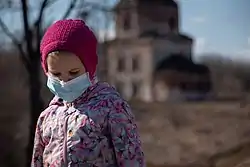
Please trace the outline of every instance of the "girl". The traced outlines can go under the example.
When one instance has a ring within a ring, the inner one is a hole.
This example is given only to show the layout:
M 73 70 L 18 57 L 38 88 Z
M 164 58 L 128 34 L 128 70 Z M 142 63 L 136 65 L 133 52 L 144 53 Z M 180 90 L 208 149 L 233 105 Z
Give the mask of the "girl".
M 96 80 L 97 54 L 97 39 L 93 33 L 82 20 L 74 20 L 70 19 L 58 21 L 48 28 L 41 42 L 41 60 L 42 66 L 48 78 L 47 85 L 50 90 L 55 96 L 46 110 L 42 112 L 38 120 L 37 124 L 32 162 L 32 167 L 110 167 L 145 167 L 144 156 L 141 145 L 134 118 L 128 105 L 113 88 L 106 83 L 101 83 Z

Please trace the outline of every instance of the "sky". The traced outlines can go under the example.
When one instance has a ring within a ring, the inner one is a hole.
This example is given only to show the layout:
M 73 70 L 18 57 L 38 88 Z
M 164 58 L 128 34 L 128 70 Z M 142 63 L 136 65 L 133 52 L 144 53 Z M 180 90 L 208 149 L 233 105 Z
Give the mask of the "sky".
M 186 33 L 194 38 L 194 55 L 201 55 L 205 53 L 218 53 L 230 58 L 235 59 L 250 59 L 250 12 L 249 8 L 250 4 L 250 0 L 178 0 L 179 5 L 180 19 L 181 32 Z M 117 0 L 111 0 L 111 4 L 117 3 Z M 66 3 L 62 4 L 66 6 Z M 112 31 L 111 34 L 115 34 Z M 63 6 L 61 9 L 63 10 Z
M 250 62 L 250 10 L 248 9 L 250 5 L 250 0 L 177 0 L 179 4 L 180 20 L 180 31 L 194 37 L 194 51 L 195 55 L 200 55 L 206 53 L 218 53 L 234 59 L 248 59 Z M 60 18 L 70 2 L 69 0 L 58 0 L 57 4 L 46 12 L 46 17 L 48 21 L 58 19 Z M 12 15 L 13 16 L 5 16 L 4 19 L 11 26 L 20 24 L 20 17 Z M 107 0 L 110 4 L 115 4 L 118 0 Z M 111 36 L 115 33 L 111 26 L 111 30 L 110 32 Z M 90 0 L 98 2 L 105 0 Z
M 250 12 L 249 8 L 250 4 L 250 0 L 179 0 L 180 4 L 181 30 L 189 34 L 195 38 L 195 53 L 198 54 L 214 52 L 222 54 L 233 58 L 246 59 L 248 58 L 250 61 Z

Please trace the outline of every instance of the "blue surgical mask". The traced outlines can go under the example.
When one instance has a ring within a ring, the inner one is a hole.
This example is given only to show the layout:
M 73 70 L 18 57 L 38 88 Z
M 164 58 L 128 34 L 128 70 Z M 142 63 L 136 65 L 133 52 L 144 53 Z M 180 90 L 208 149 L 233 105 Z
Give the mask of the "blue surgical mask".
M 57 79 L 49 75 L 48 74 L 47 86 L 53 94 L 54 94 L 60 98 L 68 102 L 72 102 L 73 101 L 82 95 L 85 90 L 90 86 L 91 86 L 91 82 L 89 78 L 89 74 L 87 73 L 84 74 L 67 82 L 64 82 Z

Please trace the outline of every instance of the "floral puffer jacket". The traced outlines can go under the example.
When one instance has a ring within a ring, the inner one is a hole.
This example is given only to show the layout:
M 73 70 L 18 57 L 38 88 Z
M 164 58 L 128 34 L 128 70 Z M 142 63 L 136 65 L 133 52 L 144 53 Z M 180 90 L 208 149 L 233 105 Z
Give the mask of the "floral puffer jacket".
M 42 112 L 38 120 L 37 124 L 32 161 L 31 167 L 145 167 L 145 162 L 140 140 L 134 118 L 128 105 L 115 90 L 114 88 L 105 83 L 97 83 L 87 89 L 83 95 L 70 104 L 67 104 L 60 99 L 56 97 L 52 100 L 48 108 Z

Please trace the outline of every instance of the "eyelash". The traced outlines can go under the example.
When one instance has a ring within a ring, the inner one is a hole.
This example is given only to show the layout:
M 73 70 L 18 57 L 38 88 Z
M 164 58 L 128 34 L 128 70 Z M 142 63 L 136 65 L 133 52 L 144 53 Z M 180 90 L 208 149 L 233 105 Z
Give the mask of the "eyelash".
M 52 73 L 53 75 L 58 77 L 59 76 L 62 74 L 58 73 Z
M 72 75 L 77 75 L 78 73 L 78 71 L 74 72 L 69 72 L 71 76 Z

